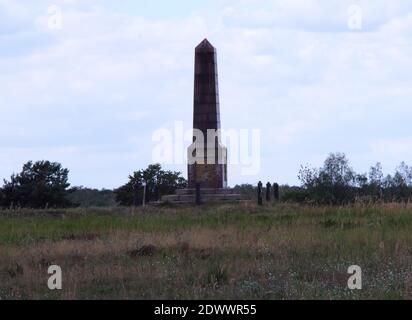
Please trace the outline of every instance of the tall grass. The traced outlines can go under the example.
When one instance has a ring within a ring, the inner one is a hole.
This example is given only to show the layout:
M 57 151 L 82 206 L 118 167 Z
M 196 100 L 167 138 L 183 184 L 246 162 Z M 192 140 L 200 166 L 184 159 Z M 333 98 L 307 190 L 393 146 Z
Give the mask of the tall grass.
M 412 207 L 408 204 L 402 205 L 393 204 L 370 206 L 334 207 L 318 207 L 287 205 L 259 207 L 252 204 L 193 207 L 151 207 L 133 210 L 129 208 L 53 210 L 2 212 L 0 218 L 0 297 L 4 299 L 37 299 L 41 298 L 60 299 L 98 299 L 103 298 L 148 299 L 168 298 L 279 299 L 379 299 L 412 298 Z M 47 266 L 58 263 L 63 269 L 63 290 L 54 292 L 47 289 Z M 354 264 L 361 266 L 364 273 L 364 290 L 352 291 L 347 288 L 347 268 Z

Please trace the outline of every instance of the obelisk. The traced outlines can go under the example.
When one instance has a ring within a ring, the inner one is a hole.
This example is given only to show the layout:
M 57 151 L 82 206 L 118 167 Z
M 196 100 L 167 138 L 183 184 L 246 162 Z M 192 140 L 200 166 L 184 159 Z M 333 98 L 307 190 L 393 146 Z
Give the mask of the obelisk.
M 218 189 L 227 187 L 227 152 L 225 147 L 221 144 L 220 125 L 220 114 L 218 82 L 217 61 L 216 50 L 206 38 L 195 49 L 194 95 L 193 118 L 193 124 L 194 134 L 193 143 L 188 150 L 188 158 L 192 157 L 188 164 L 188 188 L 195 188 L 198 183 L 201 188 L 209 188 Z M 204 139 L 199 139 L 195 132 L 203 134 Z M 216 135 L 210 138 L 214 131 Z

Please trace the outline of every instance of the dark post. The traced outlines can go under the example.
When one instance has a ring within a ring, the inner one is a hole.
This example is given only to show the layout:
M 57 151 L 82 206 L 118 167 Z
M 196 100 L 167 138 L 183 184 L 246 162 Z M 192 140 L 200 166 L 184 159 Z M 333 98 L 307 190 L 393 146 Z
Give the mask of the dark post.
M 280 198 L 279 193 L 279 185 L 276 183 L 274 183 L 273 186 L 274 199 L 275 201 L 279 201 Z
M 146 182 L 145 186 L 144 184 L 145 192 L 145 205 L 151 202 L 152 198 L 152 185 Z
M 201 196 L 200 185 L 198 182 L 196 185 L 196 205 L 201 205 Z
M 271 183 L 268 182 L 266 186 L 266 201 L 269 202 L 271 201 Z
M 262 192 L 262 187 L 263 185 L 261 181 L 259 181 L 258 186 L 258 205 L 263 205 Z
M 158 202 L 159 200 L 159 187 L 157 183 L 154 187 L 154 198 L 155 202 Z
M 147 188 L 147 184 L 145 183 L 143 183 L 143 193 L 142 202 L 142 206 L 145 207 L 146 203 L 146 202 L 147 194 L 146 196 Z
M 139 183 L 135 182 L 133 185 L 133 203 L 134 207 L 136 207 L 140 205 L 139 200 Z

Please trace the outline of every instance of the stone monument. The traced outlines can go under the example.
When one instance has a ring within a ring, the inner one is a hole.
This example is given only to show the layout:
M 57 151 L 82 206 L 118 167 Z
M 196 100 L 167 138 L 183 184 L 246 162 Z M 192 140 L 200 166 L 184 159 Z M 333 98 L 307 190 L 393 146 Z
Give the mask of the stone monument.
M 195 188 L 198 183 L 202 188 L 227 188 L 227 152 L 225 147 L 221 143 L 220 128 L 221 130 L 220 119 L 219 96 L 216 49 L 205 39 L 195 49 L 194 99 L 193 122 L 194 136 L 193 143 L 188 149 L 188 159 L 192 159 L 192 163 L 188 163 L 188 188 Z M 196 142 L 195 133 L 196 132 L 203 138 Z
M 188 189 L 177 190 L 175 195 L 163 196 L 162 202 L 196 202 L 196 187 L 200 193 L 202 202 L 225 201 L 236 201 L 241 200 L 241 196 L 235 193 L 233 189 L 227 188 L 227 151 L 221 142 L 220 128 L 221 130 L 218 79 L 216 50 L 206 38 L 195 48 L 194 92 L 193 117 L 193 143 L 188 149 Z

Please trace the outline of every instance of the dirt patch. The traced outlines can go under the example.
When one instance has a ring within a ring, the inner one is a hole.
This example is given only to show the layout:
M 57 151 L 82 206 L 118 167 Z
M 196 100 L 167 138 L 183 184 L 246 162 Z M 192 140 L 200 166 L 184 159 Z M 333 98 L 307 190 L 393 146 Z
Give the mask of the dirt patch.
M 144 245 L 144 246 L 128 252 L 129 256 L 134 257 L 151 257 L 159 250 L 153 245 Z
M 15 278 L 24 274 L 24 270 L 23 266 L 18 263 L 16 263 L 12 265 L 5 269 L 5 271 L 11 278 Z

